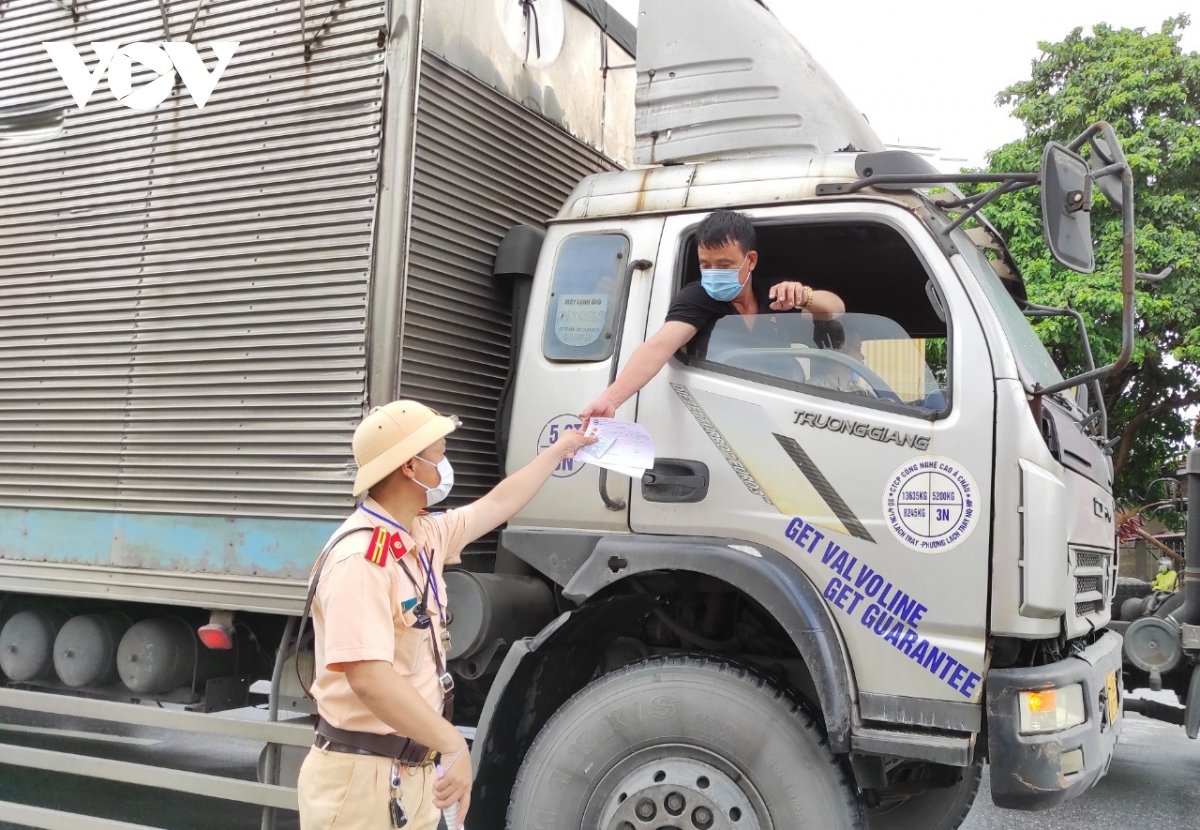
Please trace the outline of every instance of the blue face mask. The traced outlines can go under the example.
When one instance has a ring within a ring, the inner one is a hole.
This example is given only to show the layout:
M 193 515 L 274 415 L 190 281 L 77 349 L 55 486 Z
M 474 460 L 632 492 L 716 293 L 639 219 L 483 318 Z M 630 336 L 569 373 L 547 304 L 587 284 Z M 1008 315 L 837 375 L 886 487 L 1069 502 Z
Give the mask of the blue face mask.
M 739 273 L 746 260 L 745 256 L 738 268 L 714 269 L 701 269 L 701 280 L 702 286 L 706 292 L 712 299 L 722 302 L 732 301 L 742 290 L 744 283 L 739 280 Z

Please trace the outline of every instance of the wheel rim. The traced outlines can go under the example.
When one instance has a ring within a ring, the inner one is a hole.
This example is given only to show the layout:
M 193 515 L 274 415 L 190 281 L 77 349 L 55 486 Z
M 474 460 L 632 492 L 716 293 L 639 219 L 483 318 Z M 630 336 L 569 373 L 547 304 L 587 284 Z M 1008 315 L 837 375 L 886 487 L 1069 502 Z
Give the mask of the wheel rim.
M 770 830 L 774 828 L 762 799 L 742 771 L 725 759 L 696 747 L 677 745 L 653 747 L 639 751 L 617 763 L 598 782 L 586 809 L 583 825 L 608 830 Z

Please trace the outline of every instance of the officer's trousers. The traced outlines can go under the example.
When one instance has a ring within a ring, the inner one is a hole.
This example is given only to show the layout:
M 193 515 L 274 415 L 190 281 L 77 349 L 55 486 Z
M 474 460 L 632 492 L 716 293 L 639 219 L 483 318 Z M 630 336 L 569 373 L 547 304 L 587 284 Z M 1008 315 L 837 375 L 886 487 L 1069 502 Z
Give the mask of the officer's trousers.
M 392 830 L 393 826 L 388 807 L 391 791 L 392 760 L 381 757 L 333 752 L 313 746 L 299 772 L 298 791 L 301 830 Z M 403 768 L 400 798 L 409 821 L 404 830 L 436 830 L 442 813 L 433 805 L 433 784 L 437 774 L 432 766 Z

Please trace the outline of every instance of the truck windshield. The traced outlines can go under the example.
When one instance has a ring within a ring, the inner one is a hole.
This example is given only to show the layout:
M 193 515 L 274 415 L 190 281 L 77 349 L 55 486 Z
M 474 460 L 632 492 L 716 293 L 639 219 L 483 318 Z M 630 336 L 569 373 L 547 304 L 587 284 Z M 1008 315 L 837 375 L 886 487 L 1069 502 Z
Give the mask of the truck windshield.
M 696 353 L 707 361 L 768 377 L 854 395 L 857 403 L 878 399 L 938 412 L 946 407 L 945 390 L 926 361 L 933 341 L 911 337 L 896 321 L 878 315 L 846 313 L 833 320 L 815 320 L 808 314 L 771 313 L 754 315 L 731 314 L 715 322 L 709 336 L 699 336 L 704 353 Z M 944 337 L 933 351 L 944 353 Z
M 955 244 L 961 252 L 967 265 L 975 275 L 994 309 L 1011 347 L 1017 358 L 1022 379 L 1029 388 L 1035 384 L 1044 387 L 1064 380 L 1053 359 L 985 256 L 961 230 L 956 230 L 953 235 Z

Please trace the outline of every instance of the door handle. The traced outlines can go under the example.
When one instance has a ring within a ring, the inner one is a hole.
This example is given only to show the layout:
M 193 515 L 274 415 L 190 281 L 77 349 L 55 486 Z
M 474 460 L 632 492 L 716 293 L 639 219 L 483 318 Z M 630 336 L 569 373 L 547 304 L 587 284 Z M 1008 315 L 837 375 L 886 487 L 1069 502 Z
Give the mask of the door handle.
M 642 497 L 645 501 L 664 503 L 694 503 L 702 501 L 707 495 L 710 480 L 709 469 L 704 462 L 687 459 L 657 458 L 653 468 L 644 473 L 641 480 Z

